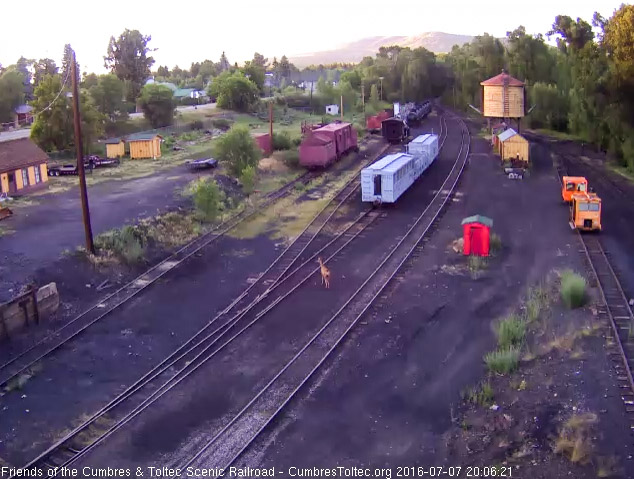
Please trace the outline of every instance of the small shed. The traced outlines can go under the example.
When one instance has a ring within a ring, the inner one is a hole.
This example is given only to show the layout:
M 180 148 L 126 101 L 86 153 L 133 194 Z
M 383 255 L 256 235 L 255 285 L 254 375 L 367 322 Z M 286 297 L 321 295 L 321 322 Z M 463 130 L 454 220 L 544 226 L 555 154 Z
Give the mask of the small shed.
M 480 215 L 473 215 L 462 220 L 463 232 L 463 255 L 489 256 L 490 246 L 490 230 L 493 225 L 493 220 L 487 217 Z
M 510 128 L 498 135 L 498 147 L 500 156 L 502 161 L 511 161 L 518 160 L 524 163 L 529 163 L 529 158 L 530 144 L 527 140 L 511 128 Z
M 105 140 L 106 150 L 106 158 L 119 158 L 125 156 L 125 145 L 122 139 L 118 138 L 113 138 Z
M 32 124 L 34 120 L 32 112 L 33 108 L 29 105 L 24 104 L 16 107 L 14 111 L 15 115 L 15 127 L 17 128 L 24 125 L 28 125 Z
M 162 138 L 161 136 L 155 133 L 139 133 L 128 136 L 127 140 L 130 146 L 130 159 L 138 159 L 149 158 L 156 159 L 161 157 L 161 150 L 160 145 Z
M 335 116 L 339 114 L 339 106 L 335 104 L 331 104 L 326 106 L 326 114 Z
M 482 90 L 482 98 L 483 116 L 497 118 L 521 118 L 525 116 L 525 91 L 523 82 L 511 76 L 503 70 L 501 73 L 485 81 L 481 82 Z

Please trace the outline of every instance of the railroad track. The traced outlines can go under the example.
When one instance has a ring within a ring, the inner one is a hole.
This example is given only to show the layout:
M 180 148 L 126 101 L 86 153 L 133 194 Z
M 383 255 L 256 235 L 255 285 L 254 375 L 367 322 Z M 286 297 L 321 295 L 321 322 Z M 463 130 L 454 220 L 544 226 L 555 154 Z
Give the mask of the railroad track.
M 359 190 L 358 171 L 352 177 L 269 267 L 266 271 L 237 298 L 185 343 L 104 407 L 24 467 L 37 467 L 46 469 L 68 467 L 85 455 L 143 411 L 187 377 L 224 347 L 247 329 L 309 278 L 317 271 L 315 258 L 319 255 L 335 255 L 361 234 L 378 216 L 379 212 L 367 209 L 335 235 L 321 233 L 340 209 Z M 303 279 L 293 286 L 290 279 L 303 274 Z M 378 157 L 386 151 L 387 145 L 373 157 Z
M 187 244 L 159 263 L 106 297 L 33 345 L 4 363 L 0 365 L 0 388 L 30 371 L 37 363 L 54 352 L 97 322 L 105 317 L 153 284 L 160 278 L 180 265 L 204 248 L 220 238 L 246 220 L 256 215 L 275 202 L 291 193 L 297 184 L 307 184 L 321 173 L 309 171 L 266 196 L 262 203 L 252 209 L 244 210 L 228 219 L 209 232 Z M 380 155 L 386 150 L 382 149 L 376 157 Z
M 340 207 L 359 191 L 358 173 L 352 178 L 264 273 L 234 301 L 187 342 L 120 395 L 78 427 L 24 467 L 39 467 L 44 468 L 69 467 L 175 387 L 264 316 L 272 309 L 312 277 L 318 270 L 315 259 L 319 254 L 328 260 L 335 256 L 366 230 L 381 213 L 368 207 L 347 227 L 333 235 L 318 235 L 324 230 Z M 446 138 L 446 125 L 443 117 L 440 122 L 444 126 Z M 386 147 L 376 157 L 385 152 Z
M 582 234 L 579 230 L 575 230 L 587 262 L 601 295 L 602 304 L 598 309 L 598 317 L 606 321 L 610 328 L 613 342 L 608 344 L 607 350 L 617 376 L 617 382 L 630 422 L 630 429 L 634 431 L 634 398 L 634 378 L 632 372 L 634 365 L 634 315 L 617 275 L 611 264 L 608 253 L 604 250 L 597 234 Z M 567 175 L 566 167 L 560 156 L 556 162 L 556 169 L 561 184 L 562 177 Z
M 300 390 L 312 377 L 344 340 L 352 329 L 383 294 L 405 265 L 409 261 L 440 215 L 453 193 L 465 167 L 470 147 L 470 136 L 465 124 L 458 118 L 462 128 L 460 151 L 452 168 L 439 191 L 405 234 L 376 268 L 338 311 L 327 320 L 323 325 L 267 383 L 228 421 L 184 463 L 170 466 L 183 469 L 190 467 L 217 467 L 225 470 L 236 462 L 266 428 L 294 398 Z

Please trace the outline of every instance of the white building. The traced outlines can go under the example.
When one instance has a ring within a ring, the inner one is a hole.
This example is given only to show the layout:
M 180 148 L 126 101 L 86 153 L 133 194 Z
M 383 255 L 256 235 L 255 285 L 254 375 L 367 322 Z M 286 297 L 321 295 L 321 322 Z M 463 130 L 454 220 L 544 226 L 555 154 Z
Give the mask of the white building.
M 335 104 L 331 104 L 326 106 L 326 114 L 335 116 L 339 114 L 339 106 Z

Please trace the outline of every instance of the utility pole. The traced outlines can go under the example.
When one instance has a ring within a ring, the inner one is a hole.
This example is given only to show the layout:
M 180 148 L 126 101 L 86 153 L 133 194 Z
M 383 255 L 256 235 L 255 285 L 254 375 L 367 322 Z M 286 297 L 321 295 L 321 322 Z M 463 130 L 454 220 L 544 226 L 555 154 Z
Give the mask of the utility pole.
M 267 153 L 271 154 L 273 149 L 273 101 L 269 101 L 269 131 L 270 151 Z
M 362 110 L 365 115 L 365 106 L 364 89 L 364 85 L 362 81 L 361 87 L 362 103 Z
M 340 98 L 341 109 L 340 116 L 341 114 L 341 119 L 343 122 L 344 117 L 344 113 L 343 109 L 344 105 L 343 100 L 343 96 L 342 94 Z
M 79 91 L 77 81 L 77 69 L 75 53 L 73 51 L 73 59 L 71 68 L 73 96 L 74 128 L 77 160 L 77 167 L 79 178 L 80 193 L 85 234 L 86 250 L 92 254 L 95 254 L 92 232 L 86 184 L 85 172 L 83 156 L 83 150 L 81 128 L 80 110 L 79 103 Z
M 380 99 L 382 102 L 382 89 L 383 81 L 384 77 L 379 77 L 380 81 Z

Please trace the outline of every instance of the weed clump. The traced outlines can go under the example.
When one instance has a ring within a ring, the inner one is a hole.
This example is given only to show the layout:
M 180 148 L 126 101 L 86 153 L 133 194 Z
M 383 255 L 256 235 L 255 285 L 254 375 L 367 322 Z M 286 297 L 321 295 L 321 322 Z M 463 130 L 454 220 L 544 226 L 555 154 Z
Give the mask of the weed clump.
M 98 235 L 95 239 L 95 245 L 98 250 L 114 255 L 122 259 L 128 264 L 133 264 L 141 262 L 144 258 L 146 250 L 145 240 L 135 227 L 128 225 L 120 229 L 114 229 Z
M 490 248 L 491 253 L 493 254 L 497 253 L 502 250 L 502 243 L 501 239 L 499 235 L 495 233 L 491 233 L 489 242 Z
M 496 329 L 496 333 L 499 347 L 502 349 L 507 349 L 513 347 L 519 347 L 523 343 L 526 332 L 526 324 L 524 320 L 515 314 L 511 314 L 507 319 L 501 320 Z
M 255 188 L 256 178 L 256 168 L 252 166 L 246 166 L 243 170 L 240 176 L 240 181 L 242 185 L 243 190 L 247 195 L 252 194 Z
M 566 270 L 561 273 L 560 293 L 564 304 L 570 309 L 574 309 L 584 305 L 586 298 L 586 280 L 580 275 L 570 270 Z
M 494 396 L 494 391 L 490 383 L 486 382 L 481 384 L 477 387 L 473 387 L 467 390 L 463 395 L 463 400 L 465 400 L 472 404 L 487 407 L 493 404 Z
M 486 258 L 484 257 L 474 255 L 470 255 L 468 259 L 468 266 L 471 273 L 477 273 L 481 271 L 486 268 L 487 264 Z
M 518 347 L 513 346 L 504 349 L 500 349 L 490 352 L 485 355 L 484 360 L 489 370 L 492 372 L 500 374 L 509 374 L 516 370 L 519 364 L 520 351 Z
M 592 437 L 594 426 L 598 420 L 597 415 L 593 413 L 574 414 L 565 422 L 560 431 L 555 443 L 555 452 L 566 456 L 572 463 L 586 464 L 590 462 L 594 449 L 592 441 Z
M 544 286 L 540 285 L 533 288 L 529 289 L 526 301 L 526 305 L 525 316 L 527 321 L 531 323 L 538 319 L 540 315 L 548 306 L 549 299 L 547 290 Z

